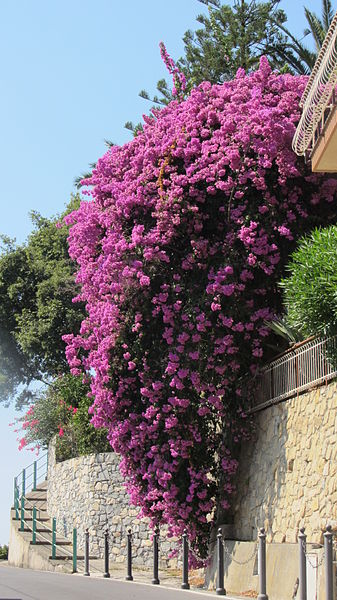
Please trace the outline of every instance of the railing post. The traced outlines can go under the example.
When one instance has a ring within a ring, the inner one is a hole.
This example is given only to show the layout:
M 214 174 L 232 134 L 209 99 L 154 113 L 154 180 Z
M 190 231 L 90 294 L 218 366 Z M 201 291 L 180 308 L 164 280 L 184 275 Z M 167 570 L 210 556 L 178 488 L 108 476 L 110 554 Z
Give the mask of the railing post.
M 25 496 L 25 491 L 26 475 L 26 471 L 27 470 L 23 469 L 22 474 L 22 496 L 26 497 Z
M 326 596 L 326 600 L 333 600 L 333 539 L 332 526 L 327 526 L 324 535 L 324 544 L 325 566 L 325 582 Z
M 17 477 L 15 477 L 14 480 L 14 504 L 15 516 L 15 520 L 19 520 L 19 491 L 17 483 Z
M 18 520 L 19 520 L 20 517 L 19 512 L 19 490 L 17 487 L 16 496 L 16 500 L 15 515 L 15 519 Z
M 132 533 L 131 529 L 128 530 L 127 539 L 127 575 L 125 579 L 128 581 L 133 581 L 132 570 Z
M 24 532 L 24 527 L 25 509 L 25 498 L 23 494 L 21 497 L 21 516 L 20 531 Z
M 219 527 L 217 537 L 217 580 L 216 595 L 226 595 L 226 591 L 224 587 L 224 552 L 222 534 L 221 528 Z
M 75 528 L 73 528 L 73 558 L 72 556 L 73 562 L 73 573 L 77 573 L 77 529 Z
M 305 528 L 301 528 L 298 535 L 299 553 L 299 600 L 307 600 L 307 593 L 306 570 L 306 541 Z
M 185 528 L 182 537 L 182 560 L 183 564 L 182 579 L 182 583 L 181 588 L 186 590 L 190 589 L 190 587 L 188 579 L 188 562 L 189 548 L 187 531 Z
M 158 528 L 156 528 L 154 533 L 153 540 L 153 575 L 152 584 L 157 585 L 161 584 L 160 583 L 158 570 L 159 562 L 159 532 Z
M 36 544 L 36 518 L 37 510 L 35 506 L 33 507 L 32 516 L 32 544 Z
M 104 553 L 105 571 L 103 577 L 106 578 L 110 578 L 109 567 L 109 541 L 108 537 L 109 535 L 109 531 L 107 528 L 104 535 Z
M 14 493 L 14 510 L 16 507 L 16 499 L 17 483 L 17 477 L 14 477 L 14 491 L 13 489 Z
M 56 559 L 56 519 L 55 516 L 52 520 L 52 559 Z
M 89 567 L 89 532 L 88 527 L 85 531 L 85 543 L 84 554 L 84 558 L 85 566 L 84 564 L 85 569 L 84 576 L 90 576 Z
M 268 600 L 268 596 L 266 592 L 266 534 L 264 528 L 261 528 L 259 534 L 258 560 L 259 584 L 259 591 L 258 600 Z
M 37 461 L 34 461 L 33 466 L 33 486 L 32 491 L 36 491 L 37 483 Z

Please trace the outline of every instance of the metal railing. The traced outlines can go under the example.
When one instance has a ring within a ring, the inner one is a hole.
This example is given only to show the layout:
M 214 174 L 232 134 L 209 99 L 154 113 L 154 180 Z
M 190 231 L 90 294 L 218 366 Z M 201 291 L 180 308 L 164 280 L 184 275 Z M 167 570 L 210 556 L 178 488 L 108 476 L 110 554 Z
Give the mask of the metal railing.
M 271 362 L 258 372 L 251 384 L 252 405 L 249 412 L 254 412 L 303 392 L 316 385 L 327 382 L 337 376 L 337 336 L 327 338 L 314 338 L 298 344 Z
M 302 116 L 298 125 L 293 141 L 293 149 L 297 155 L 302 155 L 311 154 L 315 145 L 319 138 L 330 114 L 331 110 L 335 104 L 335 91 L 337 83 L 337 12 L 332 21 L 308 82 L 304 92 L 302 96 L 300 104 L 303 108 Z
M 17 495 L 19 498 L 21 495 L 25 496 L 27 492 L 36 490 L 38 484 L 46 479 L 47 479 L 48 463 L 48 453 L 46 453 L 37 460 L 32 463 L 22 470 L 14 479 L 14 501 Z

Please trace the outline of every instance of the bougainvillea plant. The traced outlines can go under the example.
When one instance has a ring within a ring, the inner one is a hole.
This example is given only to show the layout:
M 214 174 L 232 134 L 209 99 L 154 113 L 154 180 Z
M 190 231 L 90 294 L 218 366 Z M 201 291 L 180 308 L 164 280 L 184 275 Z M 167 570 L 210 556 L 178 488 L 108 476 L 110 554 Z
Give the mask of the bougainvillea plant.
M 144 131 L 124 146 L 111 148 L 98 162 L 88 182 L 90 199 L 66 220 L 70 225 L 70 254 L 79 264 L 77 279 L 83 288 L 79 298 L 86 302 L 88 317 L 83 321 L 80 336 L 66 335 L 68 360 L 74 373 L 90 373 L 93 421 L 97 427 L 106 426 L 111 445 L 122 457 L 121 467 L 132 502 L 155 524 L 168 523 L 171 534 L 180 534 L 185 525 L 201 558 L 206 556 L 209 533 L 219 505 L 227 510 L 233 496 L 233 478 L 237 469 L 237 447 L 247 431 L 241 381 L 247 373 L 254 374 L 264 359 L 264 350 L 269 332 L 264 322 L 279 310 L 280 302 L 276 284 L 297 238 L 315 223 L 335 221 L 337 180 L 310 174 L 310 168 L 291 151 L 291 142 L 300 113 L 299 102 L 306 78 L 273 74 L 266 59 L 262 59 L 259 70 L 248 75 L 239 69 L 236 79 L 222 85 L 200 84 L 185 101 L 174 101 L 145 119 Z
M 67 403 L 63 398 L 48 391 L 39 395 L 34 404 L 30 405 L 24 414 L 16 419 L 11 425 L 15 425 L 19 429 L 13 430 L 20 435 L 17 439 L 19 442 L 18 450 L 25 448 L 38 453 L 41 448 L 46 449 L 50 441 L 56 435 L 61 439 L 67 430 L 78 410 L 77 407 Z
M 17 427 L 14 431 L 19 434 L 19 450 L 26 449 L 38 452 L 42 449 L 46 449 L 53 438 L 55 439 L 56 459 L 60 461 L 82 454 L 105 452 L 111 449 L 106 436 L 106 430 L 102 428 L 98 429 L 93 427 L 88 411 L 91 401 L 88 397 L 89 386 L 80 379 L 69 374 L 64 374 L 55 379 L 45 388 L 37 391 L 34 404 L 31 404 L 26 412 L 11 424 Z

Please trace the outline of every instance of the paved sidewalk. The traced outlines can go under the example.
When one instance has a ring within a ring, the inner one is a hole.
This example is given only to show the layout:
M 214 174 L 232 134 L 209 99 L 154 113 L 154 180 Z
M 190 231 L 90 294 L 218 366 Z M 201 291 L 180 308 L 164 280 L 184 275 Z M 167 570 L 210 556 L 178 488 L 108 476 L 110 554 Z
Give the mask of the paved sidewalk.
M 170 578 L 162 579 L 162 584 L 158 586 L 142 581 L 144 574 L 135 571 L 135 582 L 127 582 L 117 578 L 117 575 L 121 576 L 120 571 L 114 571 L 110 579 L 105 579 L 98 573 L 89 577 L 85 577 L 79 574 L 75 575 L 9 567 L 6 563 L 0 561 L 0 600 L 61 600 L 108 600 L 158 600 L 199 600 L 203 597 L 216 597 L 215 592 L 201 591 L 185 591 L 178 589 L 178 580 L 174 579 L 175 585 L 169 585 L 173 582 Z

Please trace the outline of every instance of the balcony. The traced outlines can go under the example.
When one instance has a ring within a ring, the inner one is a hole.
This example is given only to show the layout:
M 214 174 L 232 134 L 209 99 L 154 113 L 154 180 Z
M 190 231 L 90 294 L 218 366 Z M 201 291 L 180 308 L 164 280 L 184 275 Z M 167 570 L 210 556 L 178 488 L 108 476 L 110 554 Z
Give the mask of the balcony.
M 293 150 L 299 155 L 304 156 L 311 161 L 313 172 L 337 172 L 337 97 L 336 93 L 337 83 L 337 12 L 332 21 L 328 32 L 300 102 L 303 109 L 301 118 L 293 140 Z

